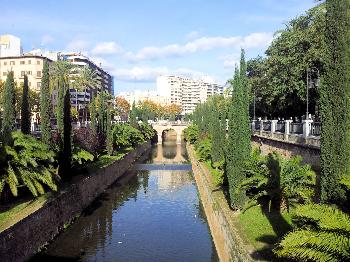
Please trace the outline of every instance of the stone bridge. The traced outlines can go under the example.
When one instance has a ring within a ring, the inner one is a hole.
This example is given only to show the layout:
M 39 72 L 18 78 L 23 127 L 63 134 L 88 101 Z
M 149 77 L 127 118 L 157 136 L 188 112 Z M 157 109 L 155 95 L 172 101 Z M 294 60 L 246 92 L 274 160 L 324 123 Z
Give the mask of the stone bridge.
M 167 122 L 163 123 L 159 122 L 156 122 L 152 124 L 152 127 L 156 130 L 158 137 L 158 144 L 162 144 L 163 140 L 162 135 L 164 131 L 169 130 L 173 130 L 176 132 L 177 136 L 176 142 L 177 144 L 181 144 L 181 135 L 183 131 L 183 130 L 187 128 L 189 124 L 188 123 L 178 122 Z

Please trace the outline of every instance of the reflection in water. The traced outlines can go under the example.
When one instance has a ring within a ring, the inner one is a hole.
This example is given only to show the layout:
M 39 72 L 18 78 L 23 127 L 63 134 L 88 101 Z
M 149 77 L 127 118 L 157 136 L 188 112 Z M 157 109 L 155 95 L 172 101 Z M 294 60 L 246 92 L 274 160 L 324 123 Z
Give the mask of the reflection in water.
M 130 171 L 91 205 L 77 221 L 63 233 L 49 246 L 47 251 L 33 259 L 33 261 L 218 261 L 217 256 L 197 192 L 191 172 L 175 170 L 143 170 L 139 171 Z M 154 155 L 159 147 L 155 147 L 150 155 Z M 143 162 L 154 162 L 149 159 Z

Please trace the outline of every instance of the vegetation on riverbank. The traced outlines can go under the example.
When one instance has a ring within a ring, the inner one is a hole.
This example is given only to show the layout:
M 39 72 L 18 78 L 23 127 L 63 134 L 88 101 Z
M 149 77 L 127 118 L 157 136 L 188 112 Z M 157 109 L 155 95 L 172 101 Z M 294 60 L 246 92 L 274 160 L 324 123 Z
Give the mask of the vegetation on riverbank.
M 321 165 L 320 184 L 316 184 L 315 174 L 308 165 L 302 165 L 299 157 L 284 159 L 275 152 L 263 157 L 256 148 L 244 162 L 239 152 L 245 154 L 247 147 L 244 142 L 247 135 L 241 125 L 248 127 L 247 117 L 245 113 L 249 106 L 242 95 L 242 82 L 237 80 L 237 75 L 244 78 L 246 72 L 238 74 L 236 69 L 234 76 L 230 83 L 233 91 L 232 98 L 225 110 L 218 110 L 218 104 L 214 99 L 198 106 L 192 117 L 194 125 L 185 131 L 186 140 L 194 144 L 200 161 L 209 161 L 211 168 L 216 167 L 221 169 L 223 177 L 222 189 L 228 193 L 231 207 L 240 210 L 240 223 L 252 223 L 257 226 L 247 227 L 241 224 L 244 234 L 255 247 L 257 253 L 271 259 L 272 254 L 280 258 L 289 258 L 302 261 L 350 261 L 350 221 L 348 205 L 350 200 L 349 165 L 349 117 L 348 94 L 350 65 L 349 61 L 350 39 L 350 0 L 329 0 L 313 11 L 325 10 L 325 24 L 320 31 L 320 41 L 324 41 L 323 66 L 319 105 L 322 124 L 321 137 Z M 211 119 L 218 119 L 224 126 L 226 118 L 222 117 L 225 113 L 229 121 L 228 136 L 222 134 L 220 143 L 214 143 L 213 139 L 220 130 L 220 124 L 212 127 Z M 214 151 L 223 152 L 219 166 L 213 156 Z M 285 39 L 290 32 L 285 32 L 273 41 L 273 45 Z M 268 242 L 267 250 L 259 250 L 262 246 L 257 242 Z M 245 196 L 247 200 L 244 205 L 239 204 Z M 230 163 L 237 163 L 237 168 L 232 169 Z M 243 86 L 248 93 L 252 78 L 250 84 Z M 321 192 L 321 196 L 318 200 L 316 192 Z M 283 71 L 282 67 L 278 69 L 279 73 Z
M 42 106 L 42 131 L 40 139 L 28 133 L 30 125 L 30 111 L 31 107 L 26 80 L 23 87 L 23 94 L 20 109 L 22 113 L 22 131 L 17 131 L 15 126 L 16 112 L 12 102 L 14 98 L 16 85 L 12 73 L 8 74 L 7 80 L 1 94 L 3 109 L 3 118 L 0 137 L 0 200 L 1 204 L 17 203 L 20 198 L 27 199 L 31 196 L 37 197 L 51 190 L 56 191 L 64 181 L 69 183 L 73 175 L 89 172 L 106 166 L 122 157 L 138 145 L 155 137 L 156 133 L 149 124 L 137 123 L 133 126 L 126 124 L 116 124 L 112 122 L 113 113 L 109 94 L 102 92 L 97 95 L 90 106 L 91 116 L 91 127 L 72 129 L 72 116 L 73 112 L 70 108 L 69 88 L 74 87 L 79 89 L 96 81 L 92 72 L 85 68 L 72 77 L 70 70 L 78 70 L 65 61 L 58 61 L 50 71 L 46 62 L 43 69 L 43 87 L 40 95 Z M 58 92 L 57 106 L 54 111 L 51 102 L 51 92 Z M 57 120 L 57 129 L 53 129 L 50 122 L 54 112 Z

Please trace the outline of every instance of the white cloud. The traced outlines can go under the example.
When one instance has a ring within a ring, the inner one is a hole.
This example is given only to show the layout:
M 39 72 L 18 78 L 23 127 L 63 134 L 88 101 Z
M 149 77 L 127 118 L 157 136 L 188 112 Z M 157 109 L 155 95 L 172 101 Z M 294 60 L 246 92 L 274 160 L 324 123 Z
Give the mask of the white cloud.
M 161 75 L 173 74 L 185 76 L 195 78 L 200 78 L 205 76 L 204 73 L 187 68 L 170 69 L 164 66 L 162 67 L 142 67 L 136 66 L 130 69 L 115 69 L 112 73 L 116 78 L 118 80 L 129 82 L 155 82 L 157 77 Z
M 100 42 L 102 43 L 97 43 L 95 47 L 92 49 L 91 53 L 94 55 L 111 55 L 120 53 L 124 50 L 121 47 L 114 42 Z
M 240 60 L 240 54 L 238 53 L 234 53 L 236 54 L 233 54 L 222 56 L 218 58 L 219 60 L 223 61 L 224 67 L 225 68 L 231 69 L 235 67 L 237 65 L 238 67 Z
M 89 42 L 88 42 L 84 40 L 74 40 L 70 42 L 69 42 L 65 49 L 67 51 L 81 52 L 86 50 L 89 46 Z
M 189 40 L 193 40 L 199 38 L 200 34 L 200 32 L 198 31 L 192 31 L 186 35 L 186 39 Z
M 162 58 L 182 56 L 200 51 L 206 51 L 221 48 L 237 48 L 235 49 L 244 48 L 263 48 L 268 46 L 272 40 L 274 34 L 270 33 L 263 33 L 253 33 L 247 36 L 243 37 L 242 36 L 224 37 L 220 36 L 216 37 L 202 37 L 195 40 L 189 42 L 183 45 L 174 44 L 162 47 L 145 47 L 140 50 L 136 53 L 128 52 L 126 55 L 130 61 L 135 62 L 145 60 L 154 60 Z
M 53 42 L 54 40 L 54 38 L 52 36 L 48 35 L 44 35 L 41 40 L 41 46 L 44 46 L 49 44 Z

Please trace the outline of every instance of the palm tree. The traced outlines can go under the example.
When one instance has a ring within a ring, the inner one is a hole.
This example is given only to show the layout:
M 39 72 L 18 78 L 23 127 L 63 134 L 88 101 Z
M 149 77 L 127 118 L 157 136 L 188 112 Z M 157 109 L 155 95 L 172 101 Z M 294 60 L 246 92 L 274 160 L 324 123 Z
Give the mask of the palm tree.
M 298 203 L 309 203 L 311 200 L 313 195 L 316 176 L 309 165 L 301 165 L 301 156 L 296 156 L 289 159 L 284 158 L 276 152 L 274 152 L 266 157 L 262 156 L 259 149 L 252 150 L 251 160 L 246 165 L 246 172 L 247 178 L 240 184 L 241 190 L 246 190 L 249 197 L 248 205 L 246 209 L 254 205 L 261 203 L 266 204 L 277 210 L 283 207 L 289 211 L 290 207 Z
M 96 87 L 99 83 L 97 72 L 97 71 L 92 69 L 88 66 L 82 66 L 84 67 L 78 69 L 79 73 L 78 74 L 74 79 L 74 83 L 73 84 L 75 88 L 77 91 L 79 90 L 84 92 L 84 99 L 83 118 L 83 122 L 85 122 L 87 117 L 86 116 L 86 103 L 85 105 L 86 99 L 86 93 L 88 88 L 90 90 Z
M 350 261 L 350 218 L 348 215 L 334 207 L 326 205 L 309 204 L 297 207 L 293 216 L 297 226 L 295 230 L 286 235 L 279 245 L 274 251 L 279 257 L 286 257 L 301 261 Z
M 73 68 L 74 70 L 74 65 L 73 65 L 67 61 L 62 60 L 58 60 L 53 66 L 50 74 L 50 78 L 51 78 L 50 82 L 53 86 L 53 87 L 57 92 L 58 97 L 57 100 L 57 106 L 56 110 L 57 124 L 59 132 L 62 133 L 63 129 L 63 108 L 64 96 L 66 92 L 69 92 L 69 89 L 70 83 L 72 79 L 71 75 Z

